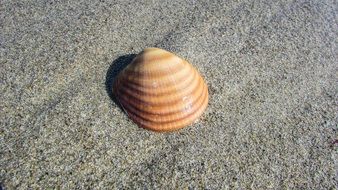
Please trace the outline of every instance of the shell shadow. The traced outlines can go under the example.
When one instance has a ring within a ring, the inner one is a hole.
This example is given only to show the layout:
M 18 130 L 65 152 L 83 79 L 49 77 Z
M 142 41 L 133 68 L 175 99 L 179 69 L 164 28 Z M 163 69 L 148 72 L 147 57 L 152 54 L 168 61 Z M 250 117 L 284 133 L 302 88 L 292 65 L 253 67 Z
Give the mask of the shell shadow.
M 113 94 L 113 85 L 115 80 L 117 76 L 126 66 L 130 64 L 132 60 L 136 57 L 136 54 L 128 54 L 121 56 L 114 60 L 111 64 L 106 74 L 106 82 L 105 80 L 106 91 L 111 100 L 113 100 L 114 103 L 119 106 L 120 109 L 123 110 L 121 106 Z

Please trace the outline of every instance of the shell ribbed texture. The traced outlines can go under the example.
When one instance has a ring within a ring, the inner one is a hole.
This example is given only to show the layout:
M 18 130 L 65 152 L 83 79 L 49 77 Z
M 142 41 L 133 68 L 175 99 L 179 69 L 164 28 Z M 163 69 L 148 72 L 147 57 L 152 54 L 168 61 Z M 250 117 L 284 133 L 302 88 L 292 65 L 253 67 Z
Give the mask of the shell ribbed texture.
M 141 127 L 155 131 L 173 131 L 184 127 L 195 121 L 203 112 L 207 106 L 208 102 L 208 89 L 203 79 L 195 68 L 189 63 L 175 55 L 167 51 L 157 48 L 147 48 L 142 52 L 120 73 L 115 82 L 113 88 L 116 98 L 132 120 Z

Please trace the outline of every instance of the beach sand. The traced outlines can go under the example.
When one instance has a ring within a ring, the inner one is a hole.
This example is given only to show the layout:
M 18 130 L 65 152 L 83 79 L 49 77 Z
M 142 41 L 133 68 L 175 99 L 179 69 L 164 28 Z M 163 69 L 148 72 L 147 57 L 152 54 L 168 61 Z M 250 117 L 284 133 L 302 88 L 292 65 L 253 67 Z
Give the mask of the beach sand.
M 131 189 L 336 189 L 338 185 L 338 128 L 338 57 L 337 2 L 328 0 L 272 1 L 180 1 L 84 1 L 18 1 L 2 0 L 0 7 L 0 87 L 1 91 L 0 104 L 0 182 L 3 189 L 43 189 L 50 188 L 73 189 L 100 189 L 104 188 Z M 173 52 L 193 64 L 204 77 L 208 85 L 210 97 L 208 108 L 199 120 L 190 126 L 174 133 L 156 133 L 137 127 L 112 99 L 110 86 L 116 75 L 138 52 L 147 47 L 158 47 Z

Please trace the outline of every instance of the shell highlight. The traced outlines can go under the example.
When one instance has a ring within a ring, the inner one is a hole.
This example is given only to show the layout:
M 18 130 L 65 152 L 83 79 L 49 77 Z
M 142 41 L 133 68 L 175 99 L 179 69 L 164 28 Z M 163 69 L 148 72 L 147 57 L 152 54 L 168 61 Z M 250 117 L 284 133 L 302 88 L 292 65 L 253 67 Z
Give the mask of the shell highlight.
M 197 70 L 191 64 L 177 56 L 167 51 L 157 48 L 147 48 L 135 57 L 131 63 L 119 74 L 113 85 L 113 92 L 116 98 L 131 119 L 139 126 L 154 131 L 173 131 L 188 126 L 201 116 L 203 112 L 206 108 L 208 103 L 208 90 L 207 85 Z

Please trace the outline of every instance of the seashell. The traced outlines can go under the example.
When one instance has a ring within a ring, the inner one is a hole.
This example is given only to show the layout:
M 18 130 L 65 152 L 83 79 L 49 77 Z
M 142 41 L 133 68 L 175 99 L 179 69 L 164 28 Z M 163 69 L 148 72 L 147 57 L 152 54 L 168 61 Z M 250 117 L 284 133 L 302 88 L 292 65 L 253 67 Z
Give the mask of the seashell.
M 147 48 L 135 57 L 131 63 L 120 73 L 114 83 L 113 92 L 116 98 L 130 118 L 141 127 L 155 131 L 171 131 L 180 129 L 189 125 L 202 115 L 208 104 L 208 89 L 206 84 L 200 74 L 191 64 L 177 56 L 167 51 L 157 48 Z

